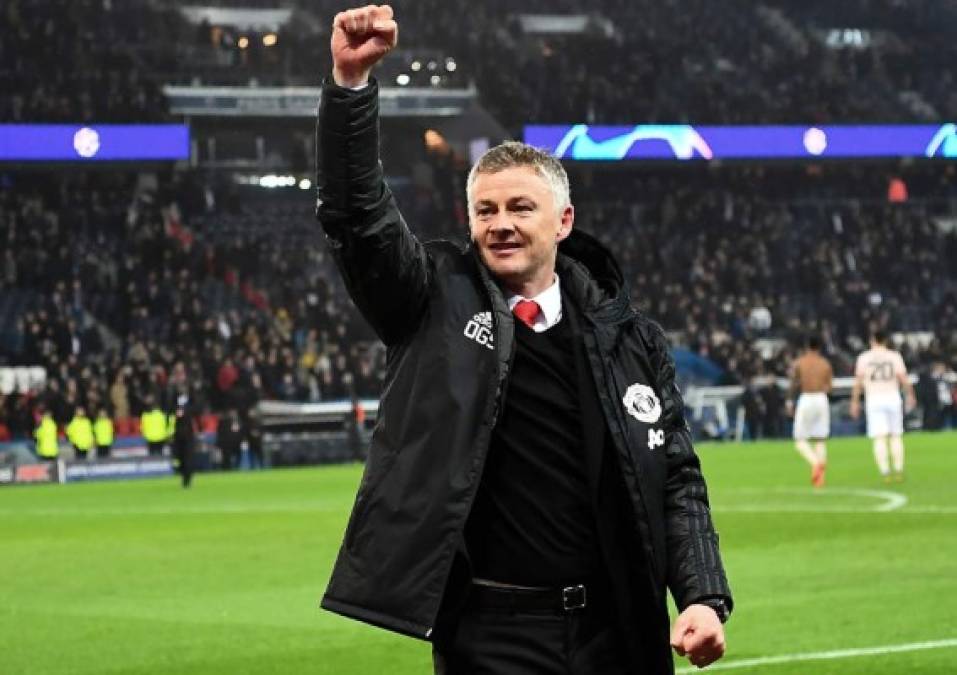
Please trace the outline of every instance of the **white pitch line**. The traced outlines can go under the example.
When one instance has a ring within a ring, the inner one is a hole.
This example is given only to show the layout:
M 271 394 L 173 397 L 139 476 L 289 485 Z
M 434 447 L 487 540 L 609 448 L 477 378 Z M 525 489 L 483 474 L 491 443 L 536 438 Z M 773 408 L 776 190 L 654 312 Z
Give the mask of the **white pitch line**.
M 857 648 L 762 657 L 725 662 L 719 662 L 704 669 L 699 669 L 695 667 L 682 667 L 675 672 L 679 675 L 689 673 L 709 672 L 723 670 L 739 669 L 807 661 L 832 660 L 925 650 L 957 647 L 957 638 L 874 647 Z
M 717 513 L 785 514 L 814 514 L 818 513 L 841 514 L 887 513 L 873 508 L 829 507 L 824 506 L 815 508 L 795 506 L 749 506 L 745 505 L 739 506 L 722 506 L 718 505 L 711 508 L 712 512 Z M 891 512 L 895 514 L 908 515 L 946 515 L 957 514 L 957 507 L 947 506 L 911 506 Z
M 868 507 L 842 506 L 775 505 L 752 504 L 723 506 L 718 501 L 713 508 L 717 512 L 770 513 L 814 513 L 818 512 L 835 513 L 867 513 L 897 511 L 907 505 L 908 499 L 906 495 L 892 491 L 849 488 L 832 488 L 810 491 L 806 488 L 746 488 L 732 491 L 734 492 L 752 494 L 787 494 L 805 497 L 810 494 L 814 499 L 824 499 L 828 497 L 862 497 L 876 499 L 884 502 Z

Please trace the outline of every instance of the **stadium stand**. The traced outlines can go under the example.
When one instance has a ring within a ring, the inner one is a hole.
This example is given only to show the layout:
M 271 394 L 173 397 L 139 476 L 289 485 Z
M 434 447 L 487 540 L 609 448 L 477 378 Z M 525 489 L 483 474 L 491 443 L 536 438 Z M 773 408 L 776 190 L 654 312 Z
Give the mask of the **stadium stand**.
M 136 418 L 148 397 L 162 396 L 174 370 L 183 370 L 211 410 L 250 405 L 260 398 L 315 401 L 377 395 L 384 354 L 346 296 L 315 226 L 308 197 L 296 189 L 277 195 L 250 188 L 224 198 L 224 207 L 183 215 L 171 199 L 198 189 L 183 180 L 154 192 L 130 184 L 121 176 L 58 186 L 54 193 L 20 187 L 2 197 L 2 237 L 8 256 L 3 309 L 18 327 L 5 343 L 9 363 L 43 364 L 50 374 L 46 401 L 61 422 L 79 405 L 92 409 L 109 399 L 109 388 L 121 372 L 127 383 L 130 414 Z M 765 170 L 745 167 L 720 172 L 683 170 L 668 176 L 651 169 L 579 177 L 578 226 L 595 233 L 618 252 L 632 286 L 636 303 L 665 326 L 679 344 L 717 364 L 723 373 L 716 383 L 739 383 L 764 374 L 784 375 L 795 347 L 809 330 L 822 333 L 842 375 L 847 373 L 871 325 L 909 333 L 936 329 L 943 337 L 957 330 L 957 252 L 957 235 L 935 225 L 935 212 L 956 198 L 949 176 L 921 170 L 905 175 L 916 195 L 910 204 L 888 204 L 879 182 L 860 179 L 855 168 L 830 168 L 825 175 L 803 175 L 796 169 Z M 915 364 L 957 354 L 954 343 L 937 340 L 919 352 L 905 350 L 905 358 Z M 399 200 L 414 227 L 419 212 L 437 217 L 436 199 L 417 209 L 417 194 L 398 189 Z M 781 346 L 770 359 L 754 347 L 760 339 L 779 340 Z M 829 186 L 830 199 L 808 200 L 821 183 Z M 450 212 L 451 231 L 465 231 Z
M 322 401 L 377 396 L 385 353 L 346 297 L 314 221 L 311 192 L 292 188 L 266 191 L 199 168 L 112 167 L 108 170 L 12 169 L 0 173 L 0 365 L 43 365 L 49 374 L 46 391 L 0 400 L 0 426 L 11 436 L 30 436 L 34 405 L 42 401 L 65 423 L 75 406 L 109 405 L 122 429 L 131 429 L 148 398 L 169 396 L 170 382 L 186 380 L 209 411 L 248 406 L 261 399 Z M 872 326 L 930 338 L 904 346 L 908 363 L 957 369 L 957 193 L 954 166 L 858 165 L 593 168 L 571 166 L 578 224 L 617 249 L 639 306 L 662 323 L 685 353 L 710 362 L 709 383 L 748 383 L 758 376 L 783 375 L 801 335 L 820 332 L 842 375 Z M 720 6 L 703 0 L 607 0 L 598 7 L 580 0 L 396 1 L 396 11 L 405 17 L 401 48 L 378 74 L 386 86 L 476 87 L 482 106 L 515 135 L 525 122 L 656 122 L 756 123 L 899 122 L 951 119 L 957 111 L 954 82 L 956 8 L 939 2 L 766 2 Z M 0 47 L 0 122 L 178 121 L 167 111 L 162 85 L 314 86 L 330 66 L 324 22 L 347 1 L 220 0 L 203 4 L 225 11 L 212 20 L 191 16 L 181 3 L 96 0 L 9 0 L 1 11 L 7 26 Z M 441 146 L 428 150 L 402 128 L 384 128 L 389 179 L 407 219 L 423 237 L 464 237 L 464 156 Z M 278 8 L 289 12 L 276 28 L 244 24 L 239 11 Z M 577 19 L 548 29 L 547 14 Z M 307 159 L 280 157 L 275 162 L 304 166 Z M 890 180 L 906 194 L 888 200 Z M 257 131 L 242 127 L 235 133 L 247 139 Z
M 378 77 L 390 85 L 402 74 L 406 86 L 477 86 L 484 103 L 514 134 L 529 120 L 545 123 L 592 122 L 800 123 L 916 121 L 948 118 L 957 108 L 954 80 L 957 49 L 951 36 L 957 24 L 957 9 L 952 4 L 921 0 L 913 2 L 770 2 L 728 5 L 699 0 L 656 2 L 649 0 L 605 0 L 598 8 L 581 0 L 458 2 L 442 0 L 396 1 L 396 11 L 406 18 L 401 49 L 388 60 Z M 145 121 L 164 117 L 161 84 L 311 86 L 330 68 L 324 20 L 350 3 L 334 0 L 315 2 L 208 2 L 203 5 L 227 10 L 288 8 L 287 20 L 273 30 L 237 17 L 192 21 L 178 3 L 41 0 L 36 2 L 10 1 L 4 9 L 10 37 L 0 44 L 0 88 L 12 93 L 0 103 L 0 121 Z M 559 14 L 583 18 L 579 28 L 543 31 L 530 18 Z

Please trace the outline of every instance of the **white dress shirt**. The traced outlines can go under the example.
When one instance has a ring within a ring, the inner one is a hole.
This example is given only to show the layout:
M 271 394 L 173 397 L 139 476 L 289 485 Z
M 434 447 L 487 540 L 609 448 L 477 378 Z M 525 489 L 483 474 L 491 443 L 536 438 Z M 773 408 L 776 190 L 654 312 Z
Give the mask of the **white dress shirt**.
M 535 297 L 529 298 L 519 295 L 513 295 L 507 298 L 508 307 L 511 312 L 517 303 L 523 300 L 535 301 L 539 306 L 540 311 L 531 328 L 536 332 L 544 332 L 558 323 L 562 317 L 562 305 L 559 279 L 556 273 L 552 285 Z

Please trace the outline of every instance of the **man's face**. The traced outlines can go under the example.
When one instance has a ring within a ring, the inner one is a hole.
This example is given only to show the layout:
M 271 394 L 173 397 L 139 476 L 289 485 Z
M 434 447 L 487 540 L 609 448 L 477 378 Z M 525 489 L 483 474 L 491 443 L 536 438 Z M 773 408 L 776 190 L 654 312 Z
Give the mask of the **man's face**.
M 479 173 L 472 187 L 472 211 L 470 215 L 471 236 L 486 266 L 509 290 L 527 297 L 533 297 L 550 286 L 553 279 L 558 242 L 567 237 L 572 227 L 574 214 L 573 207 L 569 206 L 559 212 L 556 206 L 554 194 L 547 183 L 532 166 L 522 166 L 505 169 L 495 173 Z

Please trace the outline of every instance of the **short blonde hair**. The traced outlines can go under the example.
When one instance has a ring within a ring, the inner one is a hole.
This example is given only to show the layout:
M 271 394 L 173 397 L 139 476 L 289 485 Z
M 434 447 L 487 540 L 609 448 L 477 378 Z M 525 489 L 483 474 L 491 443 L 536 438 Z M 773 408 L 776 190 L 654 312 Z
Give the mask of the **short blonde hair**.
M 533 168 L 548 185 L 553 194 L 557 211 L 561 212 L 571 204 L 569 179 L 563 166 L 556 158 L 542 150 L 521 142 L 509 141 L 487 150 L 472 167 L 468 176 L 466 187 L 469 213 L 471 217 L 473 208 L 472 191 L 478 174 L 493 174 L 509 168 L 527 166 Z

